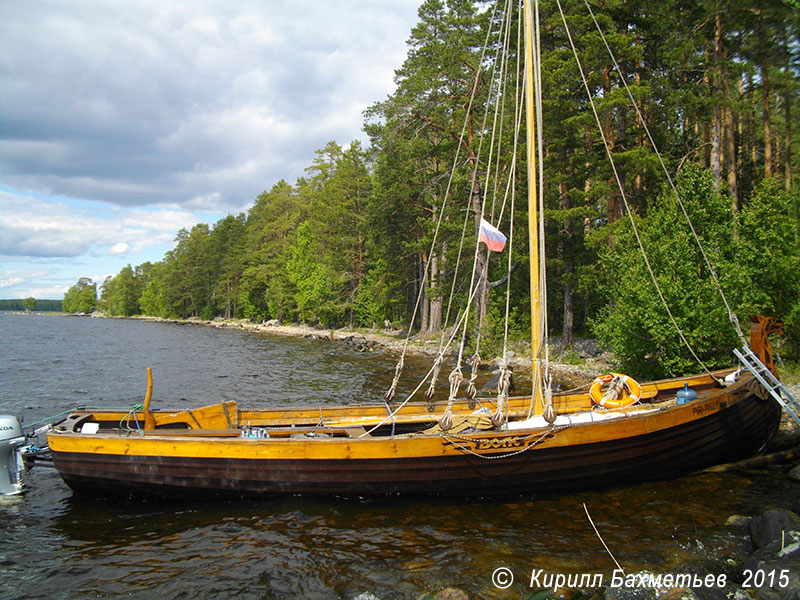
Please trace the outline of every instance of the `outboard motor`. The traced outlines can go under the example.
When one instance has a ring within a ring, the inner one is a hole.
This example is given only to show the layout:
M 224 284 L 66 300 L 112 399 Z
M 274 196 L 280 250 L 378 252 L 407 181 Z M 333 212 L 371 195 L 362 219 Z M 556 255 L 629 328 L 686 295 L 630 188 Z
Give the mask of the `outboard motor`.
M 8 415 L 0 415 L 0 495 L 9 495 L 20 494 L 22 490 L 21 474 L 24 468 L 20 447 L 26 442 L 23 434 L 21 425 L 16 417 Z

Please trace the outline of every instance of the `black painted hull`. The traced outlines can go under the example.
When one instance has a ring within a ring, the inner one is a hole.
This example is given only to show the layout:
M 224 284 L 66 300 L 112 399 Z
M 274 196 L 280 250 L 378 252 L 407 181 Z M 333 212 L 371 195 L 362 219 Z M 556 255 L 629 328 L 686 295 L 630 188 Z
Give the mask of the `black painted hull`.
M 253 458 L 131 455 L 53 451 L 54 464 L 65 481 L 73 490 L 102 494 L 138 494 L 194 498 L 210 496 L 271 496 L 293 494 L 356 496 L 404 494 L 479 496 L 525 492 L 552 493 L 672 477 L 709 466 L 750 456 L 762 449 L 778 427 L 781 408 L 773 401 L 749 395 L 720 410 L 666 429 L 602 441 L 561 445 L 533 445 L 521 452 L 502 451 L 480 457 L 468 451 L 442 456 L 421 456 L 397 458 Z M 567 430 L 572 438 L 580 438 L 580 424 Z M 467 444 L 444 436 L 446 446 Z M 502 434 L 483 438 L 503 440 Z

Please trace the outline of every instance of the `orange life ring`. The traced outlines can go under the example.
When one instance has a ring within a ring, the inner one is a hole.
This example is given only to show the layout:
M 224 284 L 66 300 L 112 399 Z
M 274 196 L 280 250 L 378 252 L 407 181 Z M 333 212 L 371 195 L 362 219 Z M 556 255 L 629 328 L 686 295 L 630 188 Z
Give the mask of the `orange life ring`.
M 590 396 L 595 403 L 606 408 L 623 408 L 633 405 L 641 399 L 642 391 L 640 384 L 630 377 L 626 375 L 618 373 L 610 373 L 601 376 L 595 379 L 590 388 Z M 607 399 L 601 390 L 602 385 L 610 383 L 615 377 L 620 377 L 627 392 L 627 396 L 620 399 Z

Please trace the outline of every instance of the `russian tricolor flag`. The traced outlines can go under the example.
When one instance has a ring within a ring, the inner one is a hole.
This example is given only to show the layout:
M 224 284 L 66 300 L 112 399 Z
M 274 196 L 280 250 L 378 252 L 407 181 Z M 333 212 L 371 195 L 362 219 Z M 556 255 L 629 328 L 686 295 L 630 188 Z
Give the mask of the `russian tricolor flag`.
M 479 233 L 479 242 L 485 243 L 490 251 L 497 252 L 502 252 L 505 247 L 507 238 L 504 234 L 481 217 Z

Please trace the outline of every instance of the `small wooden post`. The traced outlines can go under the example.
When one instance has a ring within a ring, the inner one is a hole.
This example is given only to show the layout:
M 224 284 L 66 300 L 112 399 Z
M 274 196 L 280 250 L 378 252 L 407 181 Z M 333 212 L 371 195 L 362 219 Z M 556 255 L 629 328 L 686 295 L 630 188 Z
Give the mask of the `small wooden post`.
M 155 428 L 154 418 L 150 411 L 150 404 L 152 393 L 152 385 L 153 387 L 151 370 L 148 366 L 147 371 L 147 377 L 148 381 L 147 390 L 144 402 L 143 410 L 144 416 L 144 430 L 151 430 Z

